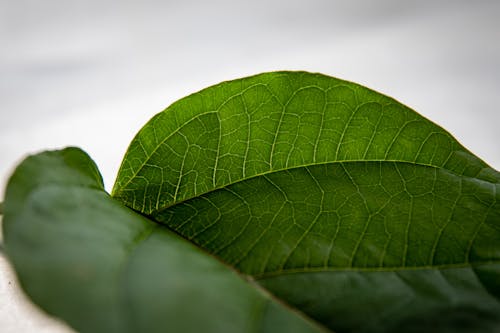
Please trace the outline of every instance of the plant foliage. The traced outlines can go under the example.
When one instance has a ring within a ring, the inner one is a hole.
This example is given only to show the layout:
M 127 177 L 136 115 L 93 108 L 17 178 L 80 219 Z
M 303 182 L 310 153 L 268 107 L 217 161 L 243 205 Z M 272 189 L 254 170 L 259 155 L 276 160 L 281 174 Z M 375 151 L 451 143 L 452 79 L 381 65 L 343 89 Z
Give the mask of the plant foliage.
M 500 331 L 500 174 L 460 145 L 449 133 L 397 101 L 359 85 L 318 74 L 299 72 L 274 72 L 222 83 L 181 99 L 151 119 L 134 138 L 124 158 L 111 196 L 105 193 L 98 169 L 87 155 L 77 148 L 46 152 L 27 158 L 12 175 L 6 192 L 4 226 L 6 251 L 25 290 L 39 306 L 83 332 L 429 332 Z

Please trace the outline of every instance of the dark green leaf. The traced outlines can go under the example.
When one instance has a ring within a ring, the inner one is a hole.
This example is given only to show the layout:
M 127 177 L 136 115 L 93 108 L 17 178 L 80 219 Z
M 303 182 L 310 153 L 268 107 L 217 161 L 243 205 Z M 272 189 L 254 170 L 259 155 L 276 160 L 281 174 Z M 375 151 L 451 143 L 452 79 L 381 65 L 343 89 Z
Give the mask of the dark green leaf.
M 465 149 L 446 131 L 392 99 L 355 84 L 317 74 L 282 72 L 265 74 L 220 84 L 184 98 L 153 118 L 133 140 L 121 167 L 113 193 L 116 199 L 166 225 L 244 273 L 254 276 L 261 284 L 280 297 L 333 329 L 369 332 L 428 331 L 435 327 L 441 331 L 500 331 L 500 174 Z
M 320 332 L 325 330 L 274 300 L 255 283 L 243 279 L 236 272 L 164 227 L 148 220 L 112 199 L 103 190 L 101 177 L 95 165 L 85 153 L 75 147 L 59 151 L 47 152 L 27 158 L 17 169 L 8 184 L 5 201 L 4 232 L 7 253 L 14 266 L 23 287 L 33 300 L 49 313 L 61 317 L 80 332 L 270 332 Z

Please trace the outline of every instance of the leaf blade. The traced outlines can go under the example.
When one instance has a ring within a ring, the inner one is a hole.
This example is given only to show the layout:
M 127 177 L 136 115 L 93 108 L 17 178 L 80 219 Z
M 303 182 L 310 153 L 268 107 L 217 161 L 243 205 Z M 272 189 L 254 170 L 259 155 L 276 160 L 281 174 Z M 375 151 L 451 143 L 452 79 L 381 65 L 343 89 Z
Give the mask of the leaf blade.
M 113 192 L 117 199 L 163 223 L 243 272 L 254 276 L 269 289 L 333 329 L 371 331 L 397 330 L 421 320 L 448 328 L 467 330 L 467 325 L 456 325 L 457 316 L 450 322 L 438 312 L 461 313 L 461 305 L 479 309 L 478 316 L 486 316 L 485 329 L 497 329 L 500 323 L 477 299 L 466 297 L 454 304 L 452 298 L 468 289 L 456 279 L 447 286 L 452 289 L 435 308 L 440 311 L 413 314 L 403 308 L 390 327 L 378 326 L 380 318 L 371 316 L 367 306 L 362 318 L 372 318 L 359 323 L 359 314 L 354 305 L 347 310 L 332 304 L 339 296 L 332 292 L 326 299 L 310 299 L 306 290 L 339 290 L 329 283 L 314 285 L 307 281 L 305 269 L 315 268 L 309 279 L 314 280 L 316 274 L 348 274 L 351 269 L 364 278 L 380 270 L 405 276 L 407 266 L 417 275 L 422 274 L 427 277 L 463 269 L 475 272 L 492 264 L 486 299 L 498 309 L 497 269 L 500 256 L 500 211 L 498 191 L 500 174 L 465 149 L 447 132 L 398 102 L 358 85 L 317 74 L 287 72 L 267 73 L 214 86 L 181 100 L 153 118 L 137 135 L 126 155 Z M 195 127 L 182 127 L 191 120 L 206 114 L 212 115 L 213 124 L 198 122 Z M 410 300 L 423 309 L 433 299 L 417 296 Z M 390 294 L 381 294 L 377 304 L 392 299 Z M 371 289 L 384 288 L 383 279 L 374 279 L 379 282 Z M 469 282 L 479 291 L 487 284 Z M 480 324 L 477 318 L 468 318 L 466 324 Z M 151 140 L 152 134 L 162 136 L 165 140 Z M 416 283 L 410 287 L 418 291 L 420 285 Z M 135 154 L 140 145 L 143 156 Z M 430 279 L 435 289 L 439 281 Z M 211 172 L 198 177 L 202 170 Z M 426 331 L 426 325 L 415 328 Z M 294 281 L 290 276 L 302 276 Z M 484 281 L 483 271 L 478 280 Z

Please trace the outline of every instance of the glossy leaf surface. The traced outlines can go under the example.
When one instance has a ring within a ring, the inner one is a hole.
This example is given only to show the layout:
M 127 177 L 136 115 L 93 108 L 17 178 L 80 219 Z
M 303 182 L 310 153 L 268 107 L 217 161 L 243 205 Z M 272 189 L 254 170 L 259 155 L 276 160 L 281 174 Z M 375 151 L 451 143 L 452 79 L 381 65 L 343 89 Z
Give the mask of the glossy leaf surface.
M 407 330 L 426 331 L 433 327 L 443 331 L 468 331 L 473 328 L 489 331 L 500 329 L 499 277 L 500 247 L 500 174 L 465 149 L 446 131 L 392 99 L 358 85 L 318 74 L 278 72 L 223 83 L 180 100 L 152 119 L 133 140 L 123 162 L 113 193 L 116 199 L 166 225 L 242 272 L 253 276 L 273 293 L 330 327 L 342 331 L 382 332 Z
M 23 287 L 35 302 L 49 313 L 60 317 L 81 332 L 276 332 L 282 330 L 289 332 L 324 332 L 315 324 L 275 301 L 257 285 L 243 279 L 234 271 L 172 232 L 132 211 L 111 198 L 104 192 L 99 172 L 88 156 L 79 149 L 69 148 L 61 151 L 47 152 L 30 157 L 19 166 L 9 182 L 5 203 L 4 232 L 7 253 L 14 266 Z

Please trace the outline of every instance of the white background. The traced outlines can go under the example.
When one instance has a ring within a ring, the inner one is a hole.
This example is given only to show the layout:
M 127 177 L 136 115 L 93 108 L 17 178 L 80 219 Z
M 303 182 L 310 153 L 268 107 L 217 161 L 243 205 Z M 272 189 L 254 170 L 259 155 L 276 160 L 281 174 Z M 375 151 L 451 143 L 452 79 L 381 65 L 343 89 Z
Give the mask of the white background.
M 500 1 L 434 0 L 430 1 L 374 0 L 240 1 L 194 1 L 30 0 L 0 0 L 0 201 L 8 178 L 14 167 L 27 153 L 73 145 L 80 146 L 92 156 L 102 171 L 107 189 L 111 188 L 122 157 L 131 139 L 148 119 L 179 98 L 218 82 L 267 71 L 284 69 L 314 71 L 357 82 L 394 97 L 450 131 L 464 145 L 496 169 L 500 169 L 499 127 L 500 115 Z M 0 332 L 68 332 L 66 326 L 48 319 L 24 299 L 4 257 L 0 257 Z

